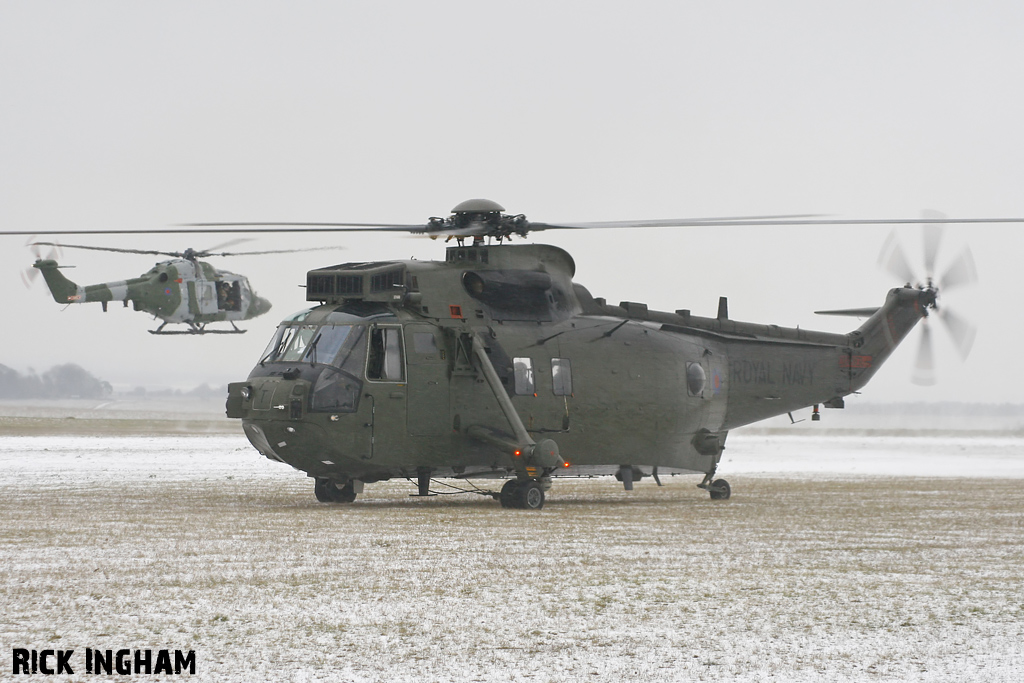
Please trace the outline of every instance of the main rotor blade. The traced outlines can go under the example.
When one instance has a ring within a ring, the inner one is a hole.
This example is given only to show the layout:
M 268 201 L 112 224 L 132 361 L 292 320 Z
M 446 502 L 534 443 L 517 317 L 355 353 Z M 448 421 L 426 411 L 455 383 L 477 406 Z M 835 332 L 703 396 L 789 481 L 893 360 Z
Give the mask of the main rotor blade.
M 346 249 L 344 246 L 325 246 L 323 247 L 318 247 L 295 249 L 273 250 L 238 252 L 231 252 L 211 253 L 204 251 L 198 255 L 202 258 L 215 256 L 219 257 L 224 256 L 255 255 L 278 254 L 316 251 Z
M 922 325 L 922 332 L 914 368 L 911 379 L 913 383 L 923 386 L 930 386 L 935 384 L 934 361 L 934 354 L 930 326 L 926 323 Z
M 779 225 L 786 225 L 789 219 L 804 219 L 821 217 L 821 214 L 796 214 L 792 215 L 775 215 L 666 219 L 623 221 L 573 222 L 556 223 L 529 222 L 530 231 L 552 229 L 590 229 L 623 228 L 676 227 L 684 227 L 709 225 L 756 225 L 769 224 L 761 221 L 779 221 Z
M 970 352 L 976 337 L 977 329 L 975 326 L 964 318 L 955 314 L 947 308 L 944 308 L 939 311 L 939 318 L 944 322 L 949 333 L 960 354 L 962 359 L 966 360 Z
M 407 226 L 349 227 L 343 226 L 359 224 L 303 223 L 226 223 L 208 225 L 228 227 L 213 227 L 209 229 L 185 229 L 175 226 L 157 229 L 101 230 L 16 231 L 0 231 L 0 236 L 9 235 L 123 235 L 171 234 L 199 235 L 214 234 L 295 233 L 348 232 L 398 232 L 427 233 L 428 226 L 424 224 Z M 262 227 L 264 226 L 285 226 L 283 227 Z M 197 226 L 206 224 L 187 224 Z
M 48 245 L 60 248 L 71 248 L 102 251 L 125 253 L 156 255 L 165 255 L 175 257 L 181 257 L 181 252 L 170 252 L 150 250 L 126 249 L 121 248 L 101 247 L 48 242 L 34 242 L 33 245 Z
M 969 247 L 965 247 L 942 276 L 939 281 L 941 289 L 947 291 L 953 288 L 976 283 L 978 281 L 978 277 L 972 253 Z
M 944 222 L 938 223 L 926 223 L 922 225 L 924 242 L 924 257 L 926 277 L 930 278 L 934 275 L 936 258 L 941 241 L 944 228 Z M 939 212 L 931 210 L 926 210 L 922 212 L 923 219 L 945 221 L 945 215 Z
M 210 253 L 217 249 L 221 249 L 238 244 L 246 242 L 253 241 L 253 238 L 234 238 L 232 239 L 202 250 L 202 253 Z
M 334 230 L 343 231 L 424 232 L 429 228 L 426 224 L 392 224 L 358 223 L 299 222 L 220 222 L 218 223 L 195 223 L 181 224 L 182 227 L 201 227 L 224 228 L 250 226 L 257 229 L 251 232 L 288 232 L 317 231 L 321 230 L 330 231 Z M 289 228 L 309 228 L 309 230 L 263 230 L 272 227 Z M 212 230 L 210 231 L 180 231 L 183 232 L 235 232 L 233 231 Z
M 185 228 L 196 227 L 208 229 L 181 229 L 177 226 L 158 229 L 112 230 L 0 231 L 0 235 L 56 235 L 79 234 L 83 235 L 172 234 L 224 234 L 345 232 L 349 231 L 406 232 L 417 234 L 447 234 L 446 230 L 427 224 L 400 225 L 396 224 L 273 222 L 235 222 L 231 223 L 205 223 L 185 224 Z M 926 219 L 832 219 L 828 220 L 780 219 L 680 219 L 583 223 L 528 223 L 527 230 L 652 227 L 716 227 L 739 226 L 845 226 L 943 223 L 948 224 L 1001 224 L 1024 223 L 1024 218 L 979 218 L 930 220 Z
M 529 230 L 563 229 L 615 228 L 648 227 L 703 227 L 754 226 L 844 226 L 879 225 L 926 224 L 940 223 L 945 224 L 1003 224 L 1024 223 L 1024 218 L 919 219 L 845 219 L 806 220 L 784 218 L 779 220 L 741 219 L 678 219 L 592 223 L 541 223 L 530 221 Z
M 879 256 L 879 265 L 895 276 L 900 282 L 910 284 L 915 280 L 915 276 L 908 262 L 904 251 L 898 241 L 894 230 L 887 239 Z

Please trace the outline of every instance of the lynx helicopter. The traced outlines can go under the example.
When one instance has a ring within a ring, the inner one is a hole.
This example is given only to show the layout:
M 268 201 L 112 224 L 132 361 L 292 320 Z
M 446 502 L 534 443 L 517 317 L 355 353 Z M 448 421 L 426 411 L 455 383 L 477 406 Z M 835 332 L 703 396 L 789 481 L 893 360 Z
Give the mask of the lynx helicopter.
M 456 240 L 441 261 L 395 261 L 339 264 L 308 271 L 305 297 L 313 306 L 283 320 L 246 380 L 229 384 L 225 413 L 241 421 L 245 436 L 264 457 L 290 465 L 314 479 L 314 494 L 321 502 L 352 503 L 366 484 L 402 477 L 416 481 L 418 495 L 429 496 L 434 479 L 507 479 L 499 493 L 476 489 L 510 508 L 540 509 L 555 477 L 615 476 L 628 491 L 640 478 L 691 473 L 704 475 L 699 484 L 714 499 L 729 499 L 731 486 L 716 475 L 730 429 L 807 407 L 843 408 L 844 397 L 862 388 L 918 323 L 938 310 L 939 291 L 972 282 L 971 258 L 965 253 L 937 281 L 931 277 L 938 238 L 933 232 L 926 253 L 927 279 L 918 284 L 905 274 L 903 250 L 893 246 L 885 262 L 907 284 L 890 290 L 879 308 L 826 312 L 868 318 L 846 335 L 731 320 L 724 297 L 714 318 L 698 317 L 683 309 L 664 313 L 630 301 L 613 306 L 573 281 L 575 262 L 563 248 L 539 244 L 509 244 L 510 237 L 551 229 L 750 225 L 847 225 L 917 223 L 1019 223 L 1024 219 L 822 220 L 789 216 L 551 224 L 532 222 L 488 200 L 469 200 L 453 208 L 451 216 L 411 225 L 351 223 L 272 223 L 194 224 L 193 232 L 326 232 L 356 230 L 400 231 Z M 972 329 L 944 316 L 962 351 L 969 348 Z M 931 366 L 930 335 L 917 365 L 925 373 Z
M 45 242 L 32 242 L 33 246 L 49 245 L 54 247 L 82 249 L 123 253 L 171 256 L 172 260 L 159 262 L 141 276 L 126 280 L 83 286 L 74 283 L 59 272 L 62 267 L 51 257 L 37 258 L 25 281 L 40 271 L 54 300 L 61 304 L 99 302 L 106 313 L 110 301 L 122 301 L 125 308 L 131 303 L 135 311 L 144 311 L 163 321 L 152 333 L 163 335 L 186 334 L 240 334 L 246 332 L 235 325 L 236 321 L 248 320 L 264 314 L 272 308 L 269 301 L 256 295 L 245 276 L 218 269 L 199 258 L 286 253 L 303 250 L 286 250 L 235 252 L 213 252 L 227 244 L 204 250 L 187 249 L 179 252 L 101 247 Z M 232 329 L 213 329 L 209 323 L 227 321 Z M 181 324 L 188 327 L 182 330 L 164 330 L 168 324 Z

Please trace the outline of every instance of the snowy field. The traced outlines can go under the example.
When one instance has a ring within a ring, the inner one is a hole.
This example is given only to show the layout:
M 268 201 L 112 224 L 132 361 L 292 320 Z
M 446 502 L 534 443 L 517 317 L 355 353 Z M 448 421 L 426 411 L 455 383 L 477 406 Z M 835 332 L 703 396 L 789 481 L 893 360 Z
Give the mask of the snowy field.
M 371 485 L 354 505 L 320 505 L 304 475 L 261 458 L 240 436 L 156 437 L 0 436 L 0 634 L 8 648 L 195 649 L 199 680 L 280 681 L 847 681 L 1024 681 L 1024 438 L 732 434 L 720 472 L 733 485 L 733 499 L 713 502 L 695 486 L 700 476 L 666 478 L 663 488 L 644 478 L 630 494 L 612 480 L 556 480 L 543 512 L 507 510 L 483 496 L 408 497 L 415 487 L 405 481 Z

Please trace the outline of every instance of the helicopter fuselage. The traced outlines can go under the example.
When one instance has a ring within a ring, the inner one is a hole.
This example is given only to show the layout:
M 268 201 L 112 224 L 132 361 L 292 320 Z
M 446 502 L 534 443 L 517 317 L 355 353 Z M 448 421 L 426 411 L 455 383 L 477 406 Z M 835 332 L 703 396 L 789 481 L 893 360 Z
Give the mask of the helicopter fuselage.
M 227 416 L 241 419 L 247 439 L 265 456 L 291 465 L 322 482 L 353 485 L 401 477 L 516 477 L 550 482 L 550 477 L 612 475 L 629 480 L 653 474 L 704 473 L 708 483 L 715 474 L 730 429 L 809 406 L 843 407 L 843 397 L 861 388 L 926 311 L 920 289 L 892 289 L 883 306 L 860 328 L 846 335 L 731 321 L 723 299 L 716 318 L 701 318 L 686 311 L 660 312 L 630 301 L 611 306 L 571 280 L 576 266 L 567 252 L 544 244 L 449 247 L 445 262 L 406 261 L 344 264 L 308 272 L 306 299 L 322 303 L 283 322 L 247 381 L 229 384 Z
M 245 277 L 226 271 L 217 269 L 208 263 L 192 259 L 180 258 L 157 263 L 151 270 L 137 278 L 85 286 L 79 285 L 64 277 L 54 260 L 40 260 L 34 265 L 42 272 L 53 297 L 58 303 L 81 303 L 100 302 L 105 310 L 109 302 L 120 301 L 127 307 L 130 301 L 134 310 L 149 313 L 165 323 L 184 323 L 197 331 L 210 322 L 247 320 L 262 314 L 270 309 L 270 303 L 255 295 Z

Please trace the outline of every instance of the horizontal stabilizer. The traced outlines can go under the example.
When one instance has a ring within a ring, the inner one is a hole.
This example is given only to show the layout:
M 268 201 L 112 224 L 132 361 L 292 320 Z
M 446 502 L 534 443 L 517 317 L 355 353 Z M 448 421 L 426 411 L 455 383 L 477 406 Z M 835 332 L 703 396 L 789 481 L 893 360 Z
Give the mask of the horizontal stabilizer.
M 869 317 L 878 311 L 879 307 L 871 307 L 869 308 L 847 309 L 815 311 L 815 314 L 836 316 L 859 317 Z

